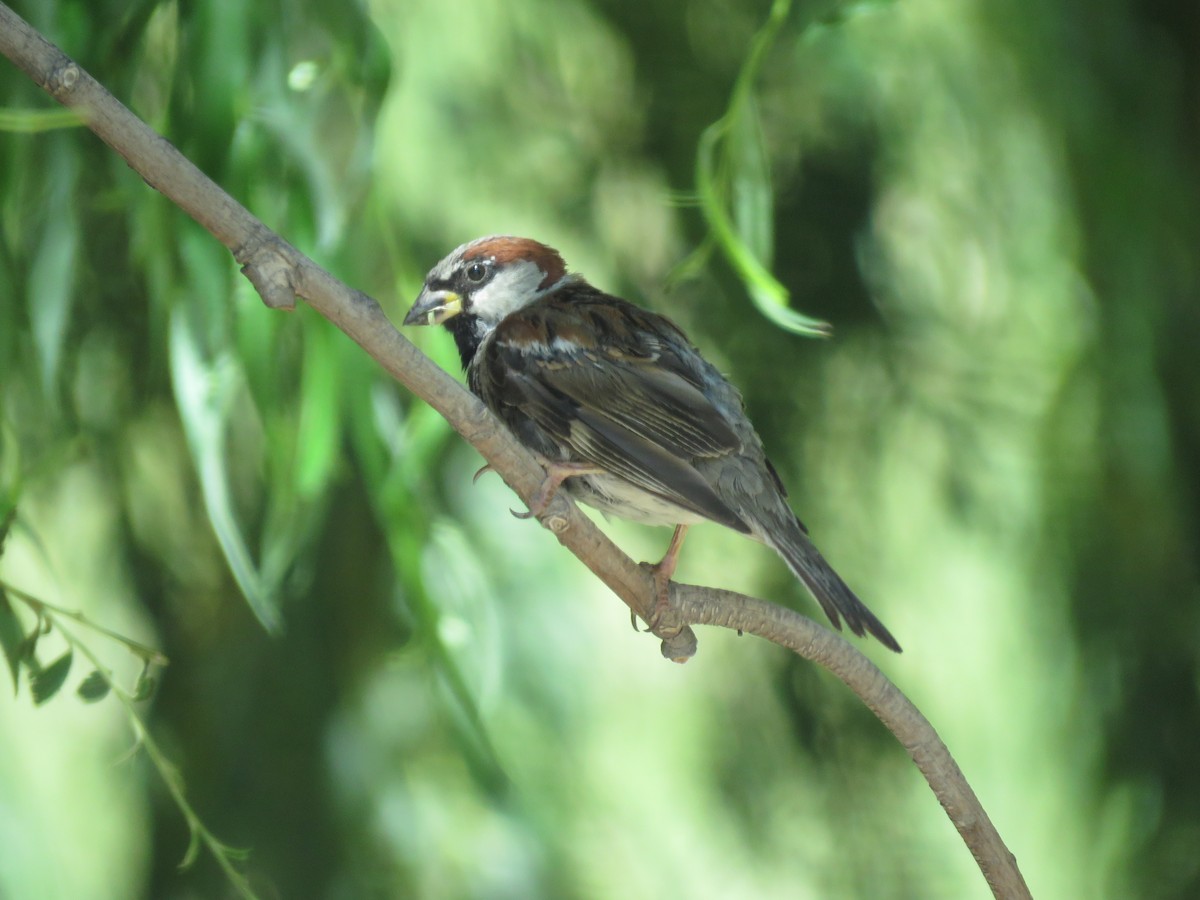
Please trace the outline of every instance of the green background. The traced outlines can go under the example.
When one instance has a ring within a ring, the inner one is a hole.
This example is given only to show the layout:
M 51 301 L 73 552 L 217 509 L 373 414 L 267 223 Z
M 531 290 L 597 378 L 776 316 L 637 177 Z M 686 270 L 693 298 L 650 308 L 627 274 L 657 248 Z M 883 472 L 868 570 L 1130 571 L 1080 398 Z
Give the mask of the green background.
M 817 543 L 906 647 L 902 657 L 860 644 L 925 712 L 955 755 L 1040 898 L 1185 898 L 1200 895 L 1200 14 L 1194 1 L 795 3 L 737 103 L 729 103 L 772 4 L 739 0 L 377 0 L 365 4 L 37 0 L 15 8 L 271 227 L 400 319 L 430 266 L 460 242 L 494 231 L 550 242 L 592 282 L 671 315 L 736 384 Z M 631 632 L 625 609 L 546 533 L 507 514 L 518 503 L 493 475 L 471 486 L 478 455 L 312 310 L 267 311 L 220 247 L 6 62 L 0 64 L 0 510 L 16 509 L 0 568 L 4 580 L 163 650 L 172 659 L 143 713 L 209 829 L 250 854 L 244 870 L 261 897 L 767 897 L 960 898 L 989 896 L 971 858 L 902 748 L 834 678 L 762 641 L 703 629 L 699 656 L 683 668 L 662 662 L 655 639 Z M 0 898 L 220 898 L 234 890 L 207 853 L 181 872 L 188 827 L 133 738 L 120 704 L 72 697 L 88 669 L 78 659 L 61 697 L 35 708 L 26 685 L 0 701 Z M 761 314 L 773 286 L 731 267 L 712 242 L 696 181 L 702 134 L 732 108 L 713 162 L 715 196 L 731 211 L 733 230 L 790 292 L 793 309 L 834 323 L 832 341 L 799 338 Z M 678 576 L 819 611 L 770 552 L 714 525 L 691 535 Z M 615 522 L 606 527 L 636 559 L 657 558 L 669 533 Z M 120 647 L 75 628 L 127 684 L 139 667 Z M 417 329 L 410 336 L 449 370 L 459 366 L 446 335 Z M 53 631 L 38 648 L 44 663 L 63 649 Z M 246 603 L 283 621 L 271 637 Z

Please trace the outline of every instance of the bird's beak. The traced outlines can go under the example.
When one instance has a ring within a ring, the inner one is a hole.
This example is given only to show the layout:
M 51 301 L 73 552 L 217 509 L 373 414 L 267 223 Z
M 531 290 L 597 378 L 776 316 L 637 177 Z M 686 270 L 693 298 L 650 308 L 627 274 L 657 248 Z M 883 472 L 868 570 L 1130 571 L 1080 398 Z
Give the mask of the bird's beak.
M 462 309 L 461 296 L 451 291 L 425 287 L 403 321 L 403 325 L 437 325 L 461 313 Z

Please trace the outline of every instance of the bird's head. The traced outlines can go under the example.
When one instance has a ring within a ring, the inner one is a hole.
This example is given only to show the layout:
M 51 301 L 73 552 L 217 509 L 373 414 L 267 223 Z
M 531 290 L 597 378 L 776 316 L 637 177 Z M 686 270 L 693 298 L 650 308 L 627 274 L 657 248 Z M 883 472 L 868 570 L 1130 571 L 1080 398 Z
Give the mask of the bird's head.
M 446 324 L 456 333 L 464 323 L 451 321 L 459 317 L 471 319 L 472 330 L 481 336 L 489 332 L 509 314 L 526 306 L 560 285 L 567 277 L 565 264 L 557 251 L 532 239 L 508 236 L 488 236 L 462 245 L 449 254 L 428 273 L 421 293 L 403 321 L 405 325 L 427 325 Z

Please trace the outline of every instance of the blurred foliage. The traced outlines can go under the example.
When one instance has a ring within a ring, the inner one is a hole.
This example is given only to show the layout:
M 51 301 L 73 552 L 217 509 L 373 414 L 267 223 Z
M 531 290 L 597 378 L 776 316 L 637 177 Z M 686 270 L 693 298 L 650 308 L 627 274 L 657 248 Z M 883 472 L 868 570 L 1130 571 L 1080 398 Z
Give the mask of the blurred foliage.
M 1200 411 L 1200 55 L 1200 8 L 1193 3 L 736 2 L 732 0 L 377 0 L 363 4 L 39 0 L 14 7 L 274 229 L 400 317 L 431 264 L 460 242 L 487 232 L 527 233 L 552 243 L 595 282 L 668 312 L 735 381 L 816 540 L 906 646 L 900 658 L 864 645 L 940 729 L 1040 897 L 1185 898 L 1200 894 Z M 514 499 L 494 477 L 470 485 L 479 461 L 430 410 L 406 397 L 352 344 L 304 306 L 289 316 L 263 308 L 227 253 L 7 64 L 0 64 L 0 573 L 7 582 L 166 653 L 172 661 L 145 716 L 162 754 L 175 762 L 201 819 L 226 844 L 252 849 L 242 867 L 263 897 L 987 897 L 970 857 L 903 751 L 837 682 L 773 647 L 705 631 L 697 660 L 675 668 L 553 539 L 507 515 Z M 25 692 L 0 706 L 0 897 L 222 897 L 234 890 L 210 856 L 181 873 L 190 827 L 140 753 L 127 758 L 128 722 L 113 696 L 85 704 L 71 697 L 91 676 L 76 666 L 41 707 Z M 812 605 L 768 552 L 714 526 L 690 537 L 680 577 Z M 615 522 L 610 528 L 638 559 L 660 554 L 668 535 Z M 803 341 L 758 313 L 833 322 L 833 341 Z M 458 363 L 444 334 L 413 335 L 448 369 Z M 68 650 L 46 634 L 47 663 Z

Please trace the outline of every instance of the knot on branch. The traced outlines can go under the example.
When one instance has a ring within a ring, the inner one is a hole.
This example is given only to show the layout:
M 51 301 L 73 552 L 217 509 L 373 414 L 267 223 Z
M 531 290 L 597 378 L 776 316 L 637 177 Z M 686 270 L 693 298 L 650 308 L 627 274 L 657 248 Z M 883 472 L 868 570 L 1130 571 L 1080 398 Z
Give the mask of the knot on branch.
M 81 74 L 79 67 L 71 60 L 64 56 L 60 62 L 53 67 L 46 82 L 46 88 L 58 101 L 63 102 L 77 84 Z
M 648 631 L 661 639 L 660 652 L 665 659 L 681 664 L 685 663 L 698 651 L 698 640 L 694 632 L 685 619 L 680 606 L 680 590 L 675 584 L 668 582 L 668 602 L 666 606 L 659 606 L 659 588 L 655 579 L 651 576 L 646 590 L 641 594 L 644 605 L 641 610 L 631 608 L 631 621 L 637 631 L 636 619 L 640 616 L 646 623 Z M 653 569 L 648 563 L 639 563 L 639 569 L 645 573 Z
M 242 266 L 241 271 L 245 275 L 268 308 L 292 311 L 296 305 L 296 289 L 293 275 L 294 267 L 279 239 L 266 238 L 253 240 L 235 250 L 234 256 Z
M 682 625 L 677 632 L 663 636 L 660 650 L 664 658 L 680 664 L 686 663 L 697 652 L 698 642 L 694 632 L 688 625 Z
M 563 535 L 570 526 L 571 501 L 562 493 L 557 493 L 547 502 L 540 502 L 536 494 L 531 503 L 530 513 L 520 514 L 519 517 L 528 517 L 532 515 L 545 528 L 557 535 Z

